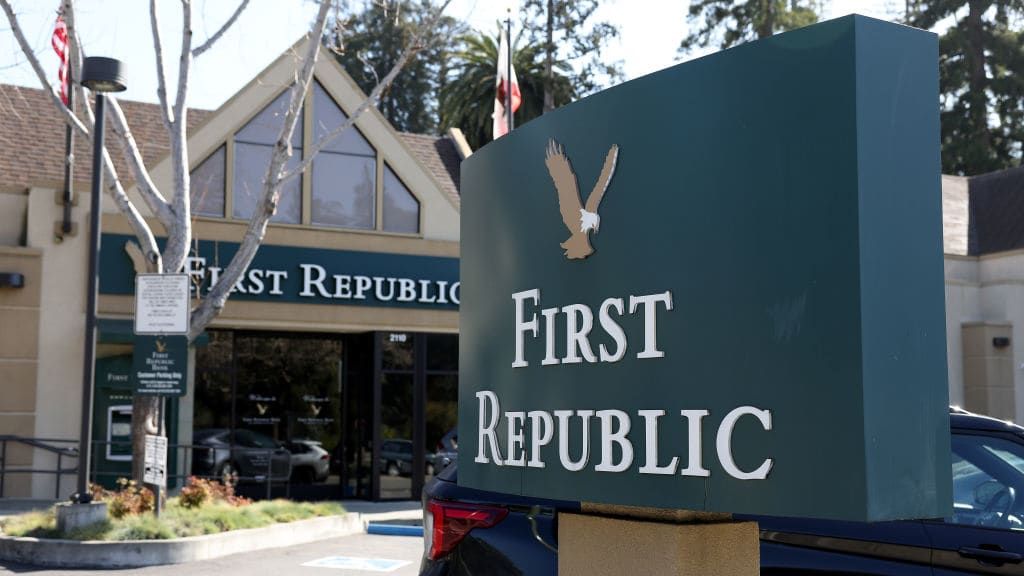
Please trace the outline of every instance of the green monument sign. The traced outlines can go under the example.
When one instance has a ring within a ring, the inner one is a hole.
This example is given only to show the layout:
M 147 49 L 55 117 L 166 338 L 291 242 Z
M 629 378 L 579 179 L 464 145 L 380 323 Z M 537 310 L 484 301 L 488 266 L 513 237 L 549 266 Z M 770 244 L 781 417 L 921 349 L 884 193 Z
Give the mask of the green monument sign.
M 951 499 L 940 194 L 937 39 L 928 33 L 854 15 L 738 47 L 617 86 L 534 120 L 475 153 L 463 163 L 460 421 L 460 484 L 525 495 L 616 504 L 744 513 L 874 520 L 948 515 Z

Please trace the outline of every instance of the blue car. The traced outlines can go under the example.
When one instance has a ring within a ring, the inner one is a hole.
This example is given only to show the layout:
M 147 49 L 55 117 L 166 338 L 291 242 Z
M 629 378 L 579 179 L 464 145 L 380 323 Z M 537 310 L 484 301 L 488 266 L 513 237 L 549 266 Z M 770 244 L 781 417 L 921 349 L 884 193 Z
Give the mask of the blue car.
M 770 517 L 736 516 L 740 520 L 753 520 L 759 523 L 761 542 L 761 575 L 812 575 L 830 574 L 915 576 L 985 574 L 1024 574 L 1024 427 L 951 408 L 950 414 L 953 490 L 953 515 L 944 519 L 868 523 Z M 540 576 L 557 575 L 557 517 L 560 512 L 579 512 L 579 503 L 533 499 L 470 489 L 457 486 L 457 465 L 451 465 L 424 489 L 424 556 L 420 567 L 423 575 L 467 576 L 473 574 Z

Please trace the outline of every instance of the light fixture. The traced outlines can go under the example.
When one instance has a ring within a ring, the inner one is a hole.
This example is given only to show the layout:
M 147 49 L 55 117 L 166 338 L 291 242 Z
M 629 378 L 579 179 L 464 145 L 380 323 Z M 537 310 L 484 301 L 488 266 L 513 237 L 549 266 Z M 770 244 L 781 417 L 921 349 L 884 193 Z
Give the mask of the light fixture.
M 24 275 L 16 272 L 0 272 L 0 288 L 20 288 L 24 287 Z
M 127 89 L 126 80 L 126 65 L 122 62 L 113 58 L 101 57 L 86 57 L 84 61 L 81 77 L 81 84 L 94 92 L 121 92 Z

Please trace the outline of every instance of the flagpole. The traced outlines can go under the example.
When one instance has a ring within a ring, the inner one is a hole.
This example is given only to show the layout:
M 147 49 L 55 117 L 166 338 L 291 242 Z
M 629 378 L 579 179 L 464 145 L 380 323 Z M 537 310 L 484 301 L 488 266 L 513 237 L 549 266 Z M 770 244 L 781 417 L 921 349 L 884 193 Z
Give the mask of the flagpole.
M 66 132 L 65 137 L 65 166 L 64 175 L 63 208 L 62 237 L 69 234 L 72 228 L 71 215 L 73 200 L 73 174 L 74 154 L 73 150 L 74 142 L 74 133 L 70 123 L 65 123 Z M 73 60 L 69 55 L 66 74 L 68 79 L 67 104 L 68 109 L 74 112 L 72 64 Z M 72 50 L 70 40 L 67 49 Z
M 505 106 L 507 115 L 507 124 L 508 132 L 511 132 L 514 126 L 512 103 L 512 58 L 511 35 L 511 5 L 507 8 L 506 29 L 508 50 L 506 55 L 507 59 L 506 90 L 506 102 Z

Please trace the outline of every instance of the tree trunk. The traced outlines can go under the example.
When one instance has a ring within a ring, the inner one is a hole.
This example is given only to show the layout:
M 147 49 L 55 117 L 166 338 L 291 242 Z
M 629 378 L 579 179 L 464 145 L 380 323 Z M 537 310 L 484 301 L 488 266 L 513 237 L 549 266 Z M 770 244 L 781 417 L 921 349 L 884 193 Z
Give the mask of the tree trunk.
M 553 81 L 553 59 L 555 47 L 553 40 L 554 10 L 554 0 L 548 0 L 547 7 L 546 37 L 545 56 L 544 90 L 543 107 L 543 113 L 546 113 L 554 109 Z
M 967 61 L 969 89 L 965 97 L 969 103 L 970 125 L 970 139 L 974 144 L 971 149 L 978 151 L 980 157 L 967 159 L 966 171 L 969 175 L 988 170 L 987 158 L 991 153 L 991 135 L 988 129 L 987 79 L 986 74 L 984 37 L 982 16 L 992 3 L 988 0 L 970 0 L 969 11 L 966 22 L 968 44 L 965 56 Z
M 761 0 L 760 2 L 762 9 L 760 20 L 757 26 L 756 32 L 759 39 L 772 36 L 774 32 L 775 19 L 774 9 L 776 0 Z
M 160 424 L 158 420 L 159 396 L 145 396 L 133 394 L 131 426 L 132 430 L 132 477 L 139 485 L 143 484 L 144 461 L 143 457 L 145 453 L 145 435 L 150 434 L 160 434 Z M 169 460 L 174 455 L 168 454 Z

